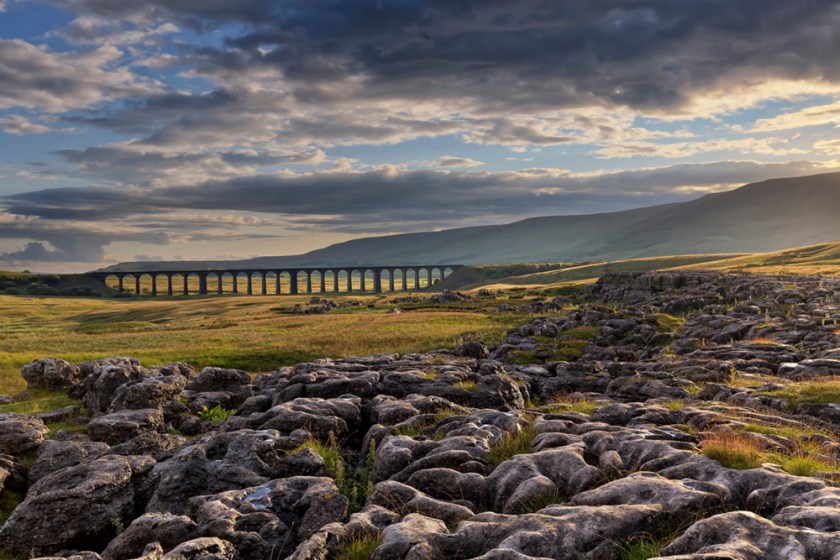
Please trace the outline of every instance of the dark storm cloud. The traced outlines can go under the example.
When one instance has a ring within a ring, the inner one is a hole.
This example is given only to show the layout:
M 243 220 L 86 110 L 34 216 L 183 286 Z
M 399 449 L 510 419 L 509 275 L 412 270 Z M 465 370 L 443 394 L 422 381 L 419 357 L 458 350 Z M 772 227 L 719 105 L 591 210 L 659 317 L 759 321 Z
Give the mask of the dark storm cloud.
M 313 220 L 316 225 L 328 224 L 333 228 L 344 231 L 374 231 L 379 223 L 449 224 L 465 220 L 496 216 L 512 218 L 539 213 L 545 215 L 607 211 L 684 199 L 711 187 L 783 176 L 801 175 L 825 170 L 818 165 L 808 162 L 765 164 L 750 162 L 721 162 L 587 175 L 575 175 L 556 170 L 534 169 L 501 173 L 413 171 L 401 172 L 386 170 L 362 173 L 327 172 L 288 177 L 267 175 L 212 181 L 192 186 L 179 186 L 156 189 L 93 187 L 49 189 L 10 196 L 2 202 L 8 213 L 51 220 L 72 219 L 82 220 L 94 216 L 106 216 L 111 223 L 130 217 L 191 210 L 210 211 L 220 210 L 281 214 L 297 221 Z
M 779 78 L 836 81 L 840 75 L 837 54 L 840 41 L 838 2 L 826 0 L 692 0 L 591 0 L 586 2 L 441 0 L 389 2 L 308 0 L 224 2 L 144 1 L 69 0 L 62 2 L 78 12 L 110 17 L 170 18 L 197 28 L 219 28 L 231 23 L 244 24 L 242 32 L 230 32 L 222 48 L 201 46 L 185 57 L 206 74 L 275 69 L 294 85 L 294 95 L 298 101 L 324 103 L 348 96 L 346 88 L 324 88 L 353 76 L 364 84 L 355 94 L 367 99 L 470 99 L 486 112 L 512 108 L 529 111 L 600 104 L 664 111 L 681 109 L 696 92 L 725 87 L 731 82 Z

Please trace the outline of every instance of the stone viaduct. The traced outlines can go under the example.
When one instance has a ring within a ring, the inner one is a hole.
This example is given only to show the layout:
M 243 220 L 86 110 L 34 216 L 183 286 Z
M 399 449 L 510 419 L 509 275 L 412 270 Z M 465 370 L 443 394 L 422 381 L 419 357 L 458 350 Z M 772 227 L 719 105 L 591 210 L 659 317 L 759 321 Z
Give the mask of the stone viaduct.
M 131 271 L 95 271 L 87 274 L 107 285 L 109 279 L 115 279 L 118 291 L 126 291 L 129 286 L 139 295 L 144 278 L 149 278 L 144 284 L 151 295 L 200 294 L 242 293 L 266 295 L 328 293 L 371 291 L 375 293 L 415 290 L 432 285 L 436 281 L 442 280 L 464 265 L 414 265 L 410 266 L 366 266 L 264 269 L 247 269 Z M 198 290 L 190 290 L 190 279 L 198 281 Z M 232 288 L 227 293 L 223 289 L 224 283 Z

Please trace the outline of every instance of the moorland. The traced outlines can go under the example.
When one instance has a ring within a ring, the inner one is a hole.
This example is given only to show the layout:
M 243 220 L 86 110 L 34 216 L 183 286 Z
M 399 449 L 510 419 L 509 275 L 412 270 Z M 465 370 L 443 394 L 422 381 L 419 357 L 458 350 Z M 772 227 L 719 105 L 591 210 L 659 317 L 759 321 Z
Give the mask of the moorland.
M 592 263 L 469 267 L 418 293 L 285 296 L 152 296 L 109 293 L 97 297 L 0 295 L 4 345 L 0 415 L 0 558 L 18 559 L 59 555 L 77 560 L 292 559 L 356 560 L 585 558 L 592 560 L 750 558 L 837 560 L 840 498 L 840 287 L 839 242 L 763 254 L 679 256 Z

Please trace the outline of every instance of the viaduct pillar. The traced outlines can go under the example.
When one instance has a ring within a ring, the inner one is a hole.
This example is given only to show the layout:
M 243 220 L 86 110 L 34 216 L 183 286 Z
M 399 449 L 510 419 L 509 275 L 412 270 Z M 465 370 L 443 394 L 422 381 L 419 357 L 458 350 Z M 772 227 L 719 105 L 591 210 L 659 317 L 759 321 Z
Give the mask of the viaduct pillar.
M 382 270 L 374 270 L 374 293 L 381 293 L 382 291 L 381 274 Z

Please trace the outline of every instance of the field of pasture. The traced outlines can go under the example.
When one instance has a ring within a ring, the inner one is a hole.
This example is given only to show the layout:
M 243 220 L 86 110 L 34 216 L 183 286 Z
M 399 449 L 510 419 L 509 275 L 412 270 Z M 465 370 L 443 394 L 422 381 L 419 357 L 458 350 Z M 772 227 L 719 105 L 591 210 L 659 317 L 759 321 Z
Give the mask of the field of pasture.
M 390 352 L 414 352 L 454 346 L 466 338 L 477 337 L 489 342 L 500 339 L 506 330 L 522 322 L 523 314 L 495 312 L 499 300 L 489 299 L 480 303 L 440 305 L 423 303 L 429 294 L 420 295 L 421 302 L 394 302 L 412 294 L 402 293 L 329 298 L 337 302 L 352 301 L 357 305 L 320 314 L 303 314 L 292 312 L 295 305 L 307 305 L 310 296 L 204 296 L 115 299 L 0 295 L 0 395 L 19 393 L 26 388 L 18 372 L 23 364 L 40 357 L 57 357 L 73 362 L 118 355 L 138 357 L 145 365 L 182 361 L 201 367 L 212 365 L 237 368 L 256 373 L 321 357 L 340 357 Z M 513 303 L 521 303 L 534 297 L 515 293 L 502 298 Z M 403 313 L 387 313 L 395 307 L 403 308 Z

